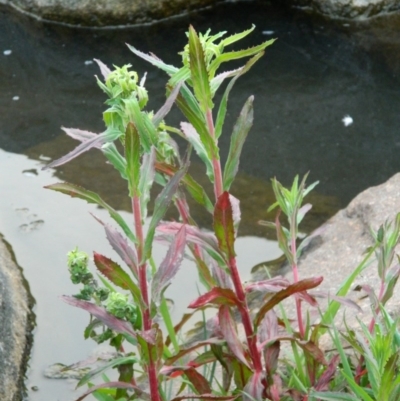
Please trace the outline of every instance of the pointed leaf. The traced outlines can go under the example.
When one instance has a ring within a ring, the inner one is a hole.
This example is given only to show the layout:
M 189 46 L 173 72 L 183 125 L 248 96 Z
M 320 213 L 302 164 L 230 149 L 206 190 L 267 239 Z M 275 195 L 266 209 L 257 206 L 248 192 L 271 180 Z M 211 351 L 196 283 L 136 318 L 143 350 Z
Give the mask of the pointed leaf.
M 147 216 L 147 206 L 150 199 L 150 191 L 152 187 L 154 181 L 155 173 L 155 169 L 156 151 L 154 146 L 152 146 L 149 153 L 145 153 L 142 160 L 142 164 L 140 168 L 140 177 L 138 185 L 139 192 L 141 196 L 141 211 L 142 217 L 144 220 Z
M 207 171 L 207 175 L 212 183 L 214 181 L 214 172 L 212 162 L 212 157 L 207 150 L 204 144 L 201 140 L 199 135 L 191 124 L 185 122 L 181 122 L 181 129 L 185 135 L 185 136 L 188 141 L 193 147 L 200 158 L 204 163 L 206 167 Z
M 225 191 L 218 199 L 215 206 L 214 213 L 214 229 L 219 245 L 220 249 L 226 254 L 229 259 L 233 258 L 235 256 L 234 245 L 234 234 L 233 215 L 232 208 L 229 196 L 229 193 Z
M 232 318 L 229 306 L 223 305 L 219 309 L 219 315 L 220 328 L 227 343 L 229 348 L 236 357 L 245 365 L 250 369 L 250 366 L 245 356 L 245 352 L 236 332 L 236 325 Z
M 161 299 L 162 295 L 172 279 L 176 274 L 183 259 L 186 242 L 186 230 L 184 224 L 174 239 L 164 259 L 157 270 L 152 280 L 151 288 L 153 301 L 157 304 Z
M 243 401 L 249 401 L 262 400 L 263 398 L 262 396 L 264 391 L 264 387 L 262 383 L 262 372 L 255 372 L 246 385 L 243 390 Z
M 66 134 L 72 138 L 81 142 L 85 142 L 85 141 L 96 138 L 98 134 L 83 130 L 73 128 L 69 128 L 61 127 L 61 128 Z M 101 143 L 97 143 L 94 147 L 99 148 L 101 148 Z
M 129 227 L 121 216 L 97 194 L 82 187 L 73 184 L 67 183 L 58 183 L 50 185 L 43 187 L 49 189 L 66 194 L 72 197 L 76 197 L 84 200 L 89 203 L 93 203 L 98 205 L 102 207 L 107 210 L 112 218 L 117 222 L 124 232 L 132 242 L 136 243 L 136 239 Z
M 137 285 L 133 283 L 133 282 L 127 273 L 116 263 L 110 259 L 104 256 L 94 252 L 94 262 L 98 270 L 106 277 L 115 285 L 123 289 L 130 290 L 133 296 L 138 303 L 141 298 L 140 291 Z
M 106 131 L 94 137 L 83 142 L 79 145 L 73 150 L 64 156 L 56 160 L 51 162 L 47 165 L 41 169 L 44 170 L 62 165 L 72 160 L 77 157 L 81 154 L 89 150 L 94 147 L 98 147 L 107 142 L 111 142 L 115 140 L 123 134 L 120 131 L 115 129 L 107 129 Z
M 192 384 L 198 394 L 210 394 L 212 390 L 211 389 L 207 379 L 193 368 L 191 368 L 184 371 L 187 378 Z
M 96 305 L 90 302 L 80 300 L 74 297 L 68 296 L 62 296 L 61 299 L 65 302 L 71 305 L 85 310 L 95 317 L 103 322 L 106 326 L 115 331 L 135 338 L 136 334 L 129 323 L 123 320 L 117 318 L 106 311 L 105 308 Z
M 227 396 L 210 394 L 203 394 L 199 395 L 191 395 L 179 396 L 172 399 L 171 401 L 180 401 L 188 399 L 197 399 L 205 401 L 209 400 L 212 401 L 230 401 L 235 399 L 239 397 L 241 395 L 235 394 L 237 395 L 231 395 Z
M 97 59 L 94 59 L 94 60 L 98 65 L 105 81 L 107 80 L 108 76 L 111 72 L 111 71 L 104 63 Z
M 231 185 L 237 173 L 239 166 L 239 161 L 241 152 L 248 133 L 253 123 L 253 103 L 254 97 L 250 96 L 243 107 L 233 129 L 228 157 L 224 168 L 223 179 L 223 186 L 225 191 L 229 191 Z
M 164 104 L 157 112 L 154 116 L 152 120 L 153 123 L 155 127 L 158 127 L 161 122 L 164 118 L 169 112 L 176 99 L 176 98 L 179 93 L 182 83 L 183 82 L 179 82 L 174 88 L 170 94 L 169 95 L 165 103 Z
M 196 32 L 192 25 L 189 28 L 189 45 L 190 65 L 191 77 L 195 95 L 199 102 L 201 108 L 204 113 L 213 108 L 213 104 L 211 98 L 211 93 L 209 85 L 209 81 L 205 59 L 204 49 Z
M 309 289 L 317 287 L 323 280 L 323 277 L 316 277 L 314 278 L 304 279 L 290 285 L 286 288 L 275 294 L 263 305 L 257 314 L 254 323 L 255 328 L 258 327 L 265 314 L 284 299 L 290 296 L 299 292 L 305 291 Z
M 191 302 L 188 307 L 193 309 L 202 307 L 208 304 L 218 305 L 218 306 L 222 305 L 235 306 L 241 307 L 241 304 L 236 295 L 231 289 L 227 289 L 218 287 L 214 287 L 213 289 L 197 298 L 197 299 Z
M 125 147 L 126 169 L 126 174 L 128 178 L 129 190 L 129 196 L 131 197 L 138 196 L 138 191 L 140 175 L 140 140 L 138 132 L 134 124 L 131 121 L 127 126 L 125 136 Z
M 328 385 L 331 383 L 332 379 L 336 373 L 337 367 L 340 361 L 340 356 L 337 354 L 331 358 L 329 364 L 324 372 L 319 378 L 317 382 L 314 387 L 315 387 L 315 390 L 320 391 L 326 390 L 328 389 Z
M 149 259 L 151 255 L 153 240 L 156 227 L 165 214 L 172 199 L 177 190 L 181 180 L 187 172 L 187 166 L 177 172 L 169 181 L 158 196 L 155 201 L 153 215 L 149 225 L 148 231 L 146 237 L 144 249 L 144 256 L 145 260 Z

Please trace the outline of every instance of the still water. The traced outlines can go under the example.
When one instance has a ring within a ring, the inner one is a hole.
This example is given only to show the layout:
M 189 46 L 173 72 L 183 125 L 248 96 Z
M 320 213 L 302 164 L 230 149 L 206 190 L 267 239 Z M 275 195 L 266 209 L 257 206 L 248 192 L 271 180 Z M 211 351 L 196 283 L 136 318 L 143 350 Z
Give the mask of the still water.
M 33 21 L 0 7 L 0 231 L 12 246 L 36 301 L 36 320 L 35 339 L 27 377 L 28 399 L 34 401 L 72 401 L 74 383 L 43 379 L 43 369 L 56 362 L 72 363 L 93 353 L 94 344 L 83 340 L 82 331 L 87 321 L 85 313 L 63 304 L 57 297 L 77 291 L 70 283 L 65 265 L 66 253 L 77 245 L 89 253 L 96 250 L 113 257 L 100 226 L 90 215 L 89 210 L 107 221 L 105 213 L 78 200 L 44 190 L 42 186 L 62 180 L 77 183 L 99 193 L 128 219 L 129 201 L 124 187 L 97 153 L 90 153 L 55 171 L 40 171 L 43 164 L 66 153 L 76 144 L 61 133 L 60 125 L 100 132 L 103 128 L 101 117 L 105 99 L 95 82 L 94 75 L 99 73 L 92 59 L 97 57 L 110 66 L 131 63 L 140 75 L 147 71 L 147 87 L 151 98 L 150 107 L 155 109 L 163 103 L 165 75 L 134 57 L 123 43 L 129 43 L 145 52 L 153 52 L 169 63 L 179 63 L 178 52 L 185 43 L 185 32 L 190 22 L 199 32 L 204 30 L 239 32 L 255 24 L 257 28 L 245 45 L 249 46 L 273 37 L 279 38 L 254 68 L 238 81 L 231 95 L 229 113 L 232 123 L 249 94 L 255 94 L 255 123 L 242 153 L 241 172 L 232 191 L 242 202 L 242 222 L 238 246 L 239 262 L 245 279 L 253 265 L 278 255 L 272 234 L 256 224 L 258 220 L 266 218 L 266 209 L 273 201 L 269 181 L 274 175 L 288 185 L 295 174 L 310 171 L 310 180 L 319 180 L 320 184 L 309 200 L 315 206 L 303 230 L 309 231 L 323 222 L 365 188 L 381 183 L 400 170 L 399 146 L 400 34 L 398 18 L 376 20 L 372 23 L 333 22 L 294 10 L 288 10 L 262 2 L 226 3 L 226 4 L 184 17 L 149 26 L 114 30 L 88 30 L 67 28 Z M 193 274 L 188 266 L 182 266 L 180 277 L 170 289 L 170 294 L 183 293 L 181 299 L 175 300 L 174 313 L 178 317 L 197 290 L 191 279 Z M 230 126 L 220 141 L 223 158 L 227 156 Z M 205 228 L 211 226 L 208 217 L 196 208 L 192 211 Z M 204 171 L 195 160 L 192 166 L 193 175 L 200 177 Z M 179 123 L 181 116 L 175 111 L 168 117 L 171 123 Z M 164 250 L 160 247 L 156 257 L 162 258 Z

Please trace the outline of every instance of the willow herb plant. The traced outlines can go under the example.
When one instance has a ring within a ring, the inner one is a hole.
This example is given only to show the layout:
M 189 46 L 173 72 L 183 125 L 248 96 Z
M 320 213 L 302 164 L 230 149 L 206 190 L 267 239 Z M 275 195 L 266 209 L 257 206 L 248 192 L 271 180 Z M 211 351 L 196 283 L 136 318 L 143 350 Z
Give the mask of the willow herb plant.
M 241 51 L 227 51 L 227 47 L 249 35 L 255 28 L 225 38 L 226 32 L 198 34 L 191 25 L 188 34 L 188 43 L 182 51 L 182 65 L 178 67 L 167 64 L 152 54 L 145 54 L 130 45 L 130 51 L 168 74 L 166 103 L 155 113 L 146 109 L 148 98 L 144 76 L 140 79 L 128 64 L 111 70 L 97 59 L 103 79 L 96 81 L 107 96 L 107 110 L 102 114 L 107 129 L 101 134 L 64 128 L 66 134 L 82 142 L 72 152 L 46 166 L 56 168 L 92 148 L 98 148 L 126 182 L 132 207 L 133 222 L 128 222 L 96 193 L 69 183 L 53 184 L 48 188 L 94 203 L 107 210 L 119 229 L 96 218 L 103 227 L 109 242 L 126 266 L 121 266 L 108 257 L 95 252 L 93 258 L 100 280 L 96 280 L 88 268 L 89 256 L 76 248 L 68 254 L 68 264 L 72 282 L 83 286 L 77 296 L 63 296 L 65 302 L 88 311 L 92 315 L 84 336 L 100 343 L 107 341 L 118 351 L 117 355 L 102 366 L 85 375 L 77 385 L 89 384 L 90 388 L 79 400 L 91 393 L 100 401 L 125 400 L 177 401 L 185 399 L 218 400 L 304 400 L 331 399 L 339 382 L 346 394 L 336 399 L 355 400 L 353 394 L 368 394 L 365 400 L 379 399 L 378 375 L 385 384 L 398 373 L 398 331 L 383 307 L 390 297 L 400 272 L 399 268 L 390 268 L 400 231 L 398 220 L 393 234 L 378 233 L 369 257 L 378 249 L 383 249 L 379 256 L 382 282 L 378 297 L 374 297 L 374 319 L 368 328 L 366 338 L 350 333 L 345 337 L 358 354 L 357 364 L 350 367 L 344 354 L 325 356 L 318 344 L 320 336 L 330 329 L 334 340 L 340 343 L 338 331 L 330 328 L 341 303 L 355 306 L 345 297 L 355 277 L 367 266 L 367 257 L 336 295 L 331 298 L 319 325 L 311 324 L 302 307 L 304 302 L 317 306 L 316 298 L 309 291 L 321 283 L 322 277 L 300 279 L 297 264 L 302 251 L 317 232 L 299 242 L 299 224 L 311 206 L 303 204 L 303 199 L 316 183 L 306 188 L 305 177 L 301 182 L 296 178 L 291 189 L 286 189 L 276 179 L 272 181 L 277 201 L 271 208 L 280 208 L 274 223 L 267 223 L 277 231 L 279 244 L 292 267 L 293 281 L 280 276 L 257 282 L 242 283 L 236 262 L 235 245 L 240 218 L 239 201 L 228 192 L 237 173 L 242 148 L 253 121 L 253 95 L 247 99 L 233 128 L 227 160 L 222 169 L 218 144 L 226 118 L 228 99 L 234 83 L 260 59 L 273 39 Z M 208 322 L 209 334 L 199 341 L 184 345 L 178 335 L 189 315 L 174 326 L 163 294 L 177 272 L 188 247 L 203 287 L 202 294 L 188 306 L 196 311 L 215 306 L 217 316 Z M 192 148 L 205 164 L 207 176 L 214 188 L 213 201 L 188 172 Z M 192 219 L 186 198 L 188 194 L 213 215 L 214 233 L 203 232 Z M 273 308 L 292 295 L 296 303 L 297 325 L 283 313 L 279 319 Z M 169 251 L 158 266 L 152 259 L 153 242 L 158 240 L 169 243 Z M 282 341 L 290 341 L 296 363 L 278 363 Z M 186 119 L 178 128 L 170 126 L 165 119 L 174 103 Z M 152 216 L 148 216 L 150 191 L 155 182 L 163 188 L 155 200 Z M 172 202 L 180 214 L 180 222 L 167 222 L 162 219 Z M 247 295 L 261 292 L 260 308 L 255 314 L 250 311 Z M 241 68 L 219 72 L 222 64 L 239 59 L 248 59 Z M 186 139 L 188 146 L 184 156 L 180 154 L 173 135 Z M 215 95 L 222 83 L 229 79 L 218 107 L 215 111 Z M 111 368 L 118 369 L 118 379 L 110 382 L 104 372 Z M 387 326 L 378 327 L 375 319 L 382 310 Z M 374 365 L 377 357 L 380 364 L 372 377 L 364 368 Z M 239 335 L 234 314 L 239 316 L 245 335 Z M 289 229 L 284 228 L 279 221 L 281 211 L 287 217 Z M 384 359 L 380 356 L 384 341 L 391 343 Z M 105 382 L 94 386 L 92 379 L 102 373 Z M 157 322 L 157 315 L 161 315 L 167 329 L 165 334 Z M 178 379 L 180 383 L 174 391 L 165 384 Z M 370 385 L 376 395 L 374 399 L 366 388 Z M 149 222 L 145 234 L 144 225 L 146 218 Z M 397 378 L 392 384 L 399 391 Z M 390 332 L 386 340 L 381 333 Z M 379 351 L 370 353 L 371 346 Z

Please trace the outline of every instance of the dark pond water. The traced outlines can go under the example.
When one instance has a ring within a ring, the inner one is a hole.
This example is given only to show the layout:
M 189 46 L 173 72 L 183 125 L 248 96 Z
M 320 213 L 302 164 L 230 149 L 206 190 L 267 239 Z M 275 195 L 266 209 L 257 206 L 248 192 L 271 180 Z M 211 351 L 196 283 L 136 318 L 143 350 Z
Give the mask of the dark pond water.
M 98 192 L 119 210 L 130 210 L 125 188 L 96 153 L 85 155 L 55 172 L 41 172 L 40 167 L 48 160 L 64 154 L 76 144 L 61 133 L 60 126 L 76 127 L 96 132 L 102 131 L 103 94 L 97 87 L 93 76 L 99 71 L 91 61 L 95 57 L 110 65 L 131 63 L 140 74 L 147 71 L 147 86 L 151 99 L 150 108 L 158 108 L 164 99 L 165 75 L 134 57 L 123 43 L 130 43 L 145 52 L 153 52 L 169 63 L 179 63 L 178 52 L 185 43 L 185 32 L 190 22 L 198 30 L 238 32 L 255 24 L 257 28 L 245 45 L 255 44 L 272 37 L 279 38 L 250 72 L 239 80 L 231 96 L 229 116 L 233 122 L 249 94 L 255 94 L 255 123 L 242 154 L 240 175 L 232 191 L 241 199 L 243 216 L 239 254 L 244 274 L 255 264 L 277 255 L 276 247 L 264 238 L 272 236 L 256 224 L 272 201 L 269 179 L 275 176 L 288 185 L 295 174 L 310 171 L 310 180 L 319 180 L 320 184 L 309 200 L 315 205 L 304 229 L 308 230 L 320 224 L 367 187 L 381 183 L 400 170 L 399 148 L 400 104 L 400 34 L 398 17 L 385 18 L 369 23 L 349 23 L 345 21 L 331 21 L 264 2 L 225 3 L 218 7 L 151 26 L 112 30 L 88 30 L 67 28 L 33 21 L 0 7 L 0 231 L 12 246 L 36 299 L 37 329 L 27 382 L 29 399 L 33 401 L 73 400 L 72 383 L 43 380 L 42 373 L 45 367 L 55 362 L 73 363 L 93 351 L 93 344 L 83 342 L 81 334 L 87 316 L 63 304 L 56 297 L 62 293 L 73 293 L 65 267 L 65 253 L 77 245 L 90 252 L 94 249 L 108 250 L 103 233 L 89 215 L 87 205 L 43 190 L 42 186 L 61 179 L 78 183 Z M 186 291 L 175 310 L 180 313 L 194 291 Z M 226 158 L 229 135 L 229 125 L 221 143 L 222 155 Z M 195 209 L 193 214 L 207 227 L 209 222 L 202 212 Z M 173 291 L 187 285 L 188 276 L 182 276 Z M 193 174 L 200 177 L 202 169 L 195 160 L 192 166 Z M 181 121 L 179 113 L 173 112 L 168 119 L 172 123 Z M 346 127 L 342 120 L 347 114 L 354 122 Z M 105 218 L 104 212 L 91 208 L 95 213 Z M 39 392 L 30 391 L 30 387 L 38 385 Z

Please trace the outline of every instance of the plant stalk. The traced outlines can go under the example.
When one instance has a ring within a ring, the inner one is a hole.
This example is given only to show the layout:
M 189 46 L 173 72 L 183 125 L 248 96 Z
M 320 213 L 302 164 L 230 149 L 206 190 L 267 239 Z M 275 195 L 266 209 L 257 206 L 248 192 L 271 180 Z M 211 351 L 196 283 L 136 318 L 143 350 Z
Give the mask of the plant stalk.
M 152 322 L 150 312 L 148 294 L 148 289 L 146 269 L 147 269 L 146 263 L 143 259 L 144 241 L 143 228 L 141 210 L 140 197 L 135 194 L 132 199 L 132 206 L 134 217 L 135 229 L 137 240 L 138 240 L 137 251 L 139 263 L 139 287 L 141 292 L 143 304 L 143 308 L 142 312 L 143 316 L 143 328 L 145 332 L 152 329 Z M 151 401 L 161 401 L 161 399 L 158 387 L 158 381 L 156 367 L 152 357 L 152 351 L 153 345 L 147 343 L 149 358 L 149 362 L 147 367 L 147 371 L 149 378 L 150 393 L 151 395 Z

